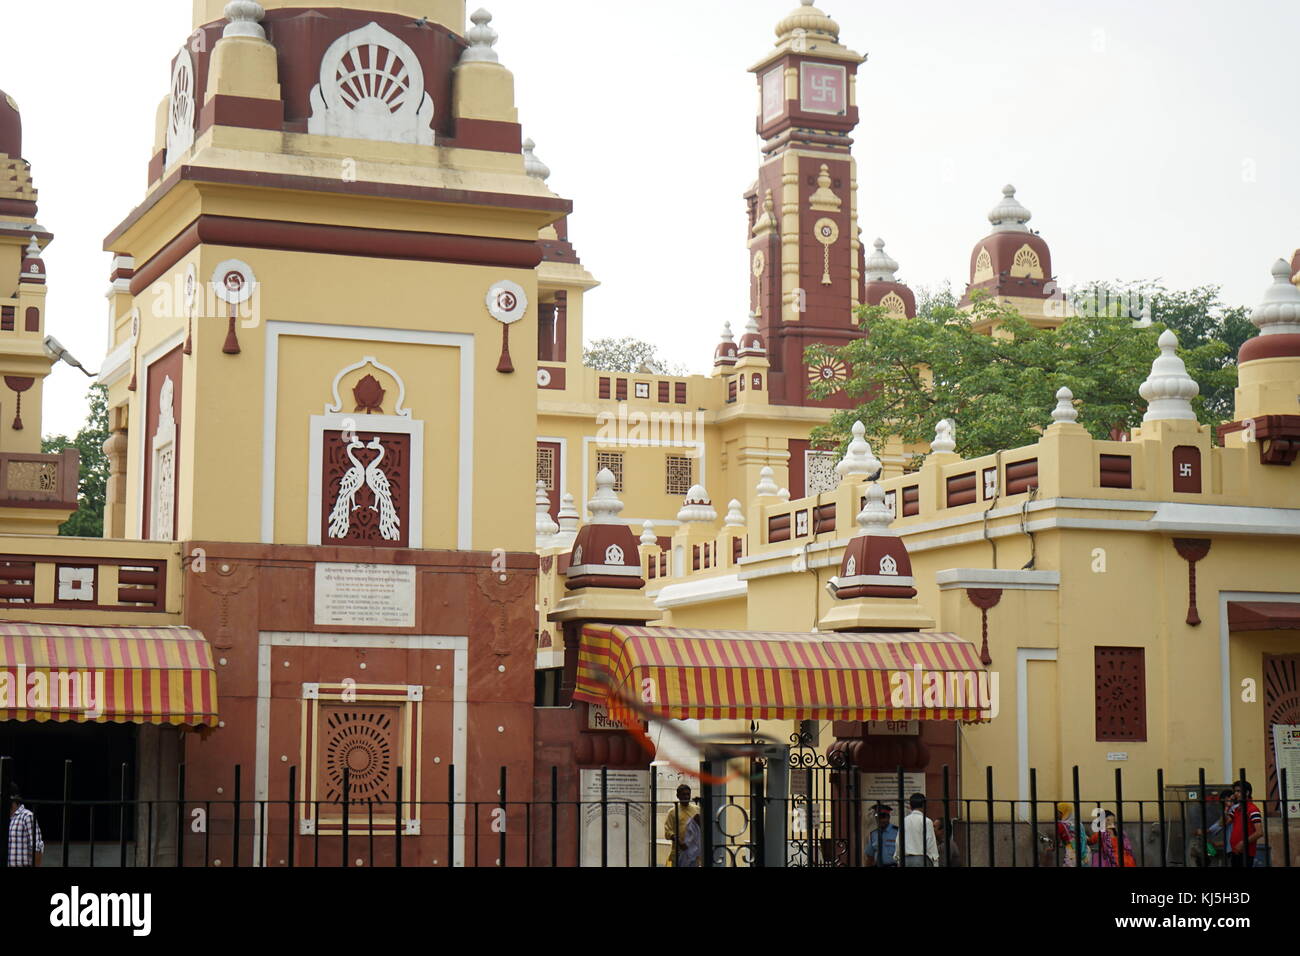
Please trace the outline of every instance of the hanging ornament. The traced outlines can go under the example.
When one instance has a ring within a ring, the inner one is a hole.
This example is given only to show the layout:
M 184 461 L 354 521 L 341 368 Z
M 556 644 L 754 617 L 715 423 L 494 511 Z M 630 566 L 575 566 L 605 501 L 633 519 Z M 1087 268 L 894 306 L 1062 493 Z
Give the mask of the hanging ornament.
M 252 298 L 257 285 L 256 278 L 250 266 L 243 261 L 231 259 L 220 263 L 214 271 L 212 281 L 213 289 L 217 297 L 229 305 L 229 322 L 227 336 L 222 350 L 224 354 L 240 354 L 241 350 L 236 330 L 236 322 L 240 305 Z
M 832 285 L 829 256 L 831 247 L 837 242 L 840 233 L 838 225 L 831 218 L 822 218 L 815 223 L 814 232 L 817 241 L 823 245 L 824 251 L 824 269 L 823 276 L 821 281 L 823 285 Z
M 494 284 L 488 291 L 486 298 L 487 310 L 494 319 L 502 324 L 502 349 L 497 371 L 503 374 L 513 374 L 514 370 L 509 351 L 509 327 L 524 318 L 529 304 L 526 292 L 519 284 L 509 280 L 503 280 Z

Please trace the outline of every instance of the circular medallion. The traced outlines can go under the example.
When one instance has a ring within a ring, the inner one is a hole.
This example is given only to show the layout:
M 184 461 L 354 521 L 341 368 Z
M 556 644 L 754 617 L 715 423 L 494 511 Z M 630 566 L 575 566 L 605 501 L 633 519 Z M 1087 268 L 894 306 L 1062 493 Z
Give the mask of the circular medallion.
M 829 361 L 809 369 L 808 376 L 810 382 L 845 382 L 849 376 L 848 366 L 842 361 Z
M 543 368 L 539 368 L 537 372 L 537 379 L 539 387 L 544 388 L 549 387 L 552 381 L 552 375 L 550 370 Z
M 753 273 L 756 277 L 762 275 L 765 269 L 766 259 L 764 252 L 761 250 L 755 252 L 752 265 Z
M 257 284 L 254 273 L 248 264 L 240 260 L 232 259 L 220 263 L 213 272 L 212 284 L 216 297 L 229 304 L 240 304 L 249 300 L 252 296 Z
M 198 290 L 198 273 L 196 265 L 191 262 L 186 271 L 183 286 L 184 303 L 187 311 L 193 309 L 196 302 Z
M 505 324 L 512 324 L 522 319 L 526 313 L 529 304 L 525 290 L 515 282 L 508 280 L 503 280 L 494 284 L 488 291 L 486 298 L 487 309 L 494 319 Z
M 833 245 L 839 239 L 839 227 L 831 218 L 822 218 L 815 223 L 814 230 L 815 236 L 820 243 L 827 246 Z

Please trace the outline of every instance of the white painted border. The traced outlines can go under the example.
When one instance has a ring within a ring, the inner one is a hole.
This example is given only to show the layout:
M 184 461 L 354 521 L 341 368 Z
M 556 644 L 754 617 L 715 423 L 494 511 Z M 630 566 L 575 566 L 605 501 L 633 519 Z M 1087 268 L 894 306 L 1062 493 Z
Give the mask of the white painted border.
M 941 591 L 964 588 L 986 588 L 993 587 L 1011 590 L 1059 590 L 1061 575 L 1059 571 L 1036 571 L 966 568 L 939 570 L 934 577 Z
M 748 583 L 740 578 L 738 574 L 731 574 L 705 578 L 666 585 L 652 596 L 656 607 L 663 609 L 688 606 L 715 601 L 729 600 L 746 596 L 748 589 Z
M 343 403 L 340 396 L 339 389 L 342 379 L 352 372 L 371 366 L 393 378 L 399 386 L 399 394 L 395 404 L 394 411 L 396 417 L 411 418 L 411 410 L 403 407 L 407 389 L 404 379 L 393 369 L 381 363 L 372 356 L 366 356 L 360 361 L 345 367 L 337 373 L 331 386 L 333 402 L 325 408 L 326 414 L 343 412 Z
M 377 328 L 268 320 L 266 324 L 266 362 L 264 378 L 262 499 L 261 506 L 261 543 L 274 543 L 275 528 L 276 464 L 276 441 L 278 402 L 279 342 L 280 336 L 292 336 L 453 347 L 460 350 L 460 392 L 458 504 L 458 550 L 472 550 L 474 422 L 475 343 L 473 334 Z
M 254 800 L 269 800 L 269 753 L 272 653 L 274 647 L 318 647 L 435 650 L 451 650 L 454 656 L 452 740 L 453 744 L 452 763 L 458 768 L 454 798 L 457 802 L 455 826 L 456 836 L 453 865 L 465 866 L 465 821 L 466 807 L 468 700 L 468 654 L 469 640 L 467 636 L 393 636 L 314 633 L 259 632 Z M 260 820 L 254 819 L 254 842 L 261 842 L 263 864 L 267 859 L 265 839 L 267 835 L 260 832 Z
M 308 521 L 307 532 L 309 545 L 321 546 L 321 517 L 324 493 L 323 456 L 323 433 L 327 430 L 347 431 L 346 423 L 350 423 L 356 431 L 408 434 L 411 439 L 411 464 L 408 477 L 409 493 L 409 508 L 405 518 L 408 522 L 408 548 L 419 549 L 423 548 L 424 422 L 396 416 L 330 414 L 311 416 L 309 430 L 309 464 L 307 509 Z M 331 540 L 330 545 L 346 545 L 350 542 Z
M 1230 634 L 1228 618 L 1228 603 L 1236 601 L 1248 602 L 1259 601 L 1282 603 L 1300 603 L 1300 593 L 1255 592 L 1245 591 L 1220 591 L 1218 595 L 1219 608 L 1221 688 L 1221 722 L 1223 731 L 1221 760 L 1224 780 L 1235 779 L 1236 770 L 1233 766 L 1231 706 L 1234 690 L 1231 679 L 1230 664 Z
M 137 463 L 139 474 L 135 483 L 136 539 L 147 540 L 148 525 L 143 512 L 143 482 L 145 457 L 148 452 L 144 423 L 147 422 L 149 387 L 149 369 L 152 364 L 184 343 L 186 331 L 182 329 L 169 336 L 143 356 L 138 371 L 138 378 L 143 381 L 143 393 L 136 391 L 141 426 L 137 430 L 136 443 L 138 452 Z M 184 412 L 184 394 L 189 376 L 182 374 L 181 394 L 179 398 L 181 407 Z M 177 531 L 179 535 L 179 481 L 177 487 Z M 178 458 L 175 469 L 179 475 L 182 462 Z
M 1016 674 L 1017 712 L 1017 750 L 1020 802 L 1018 811 L 1022 820 L 1029 820 L 1029 757 L 1028 674 L 1027 665 L 1029 661 L 1058 661 L 1058 650 L 1053 648 L 1017 648 Z

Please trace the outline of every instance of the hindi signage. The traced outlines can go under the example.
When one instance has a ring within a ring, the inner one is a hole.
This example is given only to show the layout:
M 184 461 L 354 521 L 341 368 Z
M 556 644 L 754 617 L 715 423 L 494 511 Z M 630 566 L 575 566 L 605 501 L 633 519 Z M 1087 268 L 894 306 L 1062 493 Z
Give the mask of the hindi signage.
M 412 566 L 320 563 L 315 566 L 315 623 L 319 626 L 378 627 L 409 628 L 415 626 L 416 569 Z

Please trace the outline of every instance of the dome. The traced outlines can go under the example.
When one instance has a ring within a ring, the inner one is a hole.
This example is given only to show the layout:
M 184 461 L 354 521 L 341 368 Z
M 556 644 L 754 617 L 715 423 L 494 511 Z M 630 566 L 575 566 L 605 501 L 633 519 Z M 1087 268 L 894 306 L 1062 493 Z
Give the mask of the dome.
M 0 89 L 0 154 L 5 154 L 12 158 L 20 158 L 22 154 L 22 128 L 20 111 L 16 102 L 6 93 Z
M 793 36 L 796 30 L 802 30 L 806 33 L 825 36 L 837 42 L 840 34 L 840 25 L 812 4 L 815 0 L 801 0 L 801 6 L 790 13 L 777 24 L 775 32 L 779 41 L 783 41 Z
M 1026 225 L 1033 215 L 1016 197 L 1016 187 L 1008 185 L 1003 188 L 1003 198 L 987 215 L 993 231 L 974 246 L 971 255 L 968 288 L 961 305 L 970 304 L 972 291 L 979 289 L 994 295 L 1046 299 L 1052 296 L 1054 289 L 1051 253 L 1046 241 Z
M 877 238 L 874 243 L 874 251 L 865 261 L 865 273 L 867 281 L 879 281 L 892 282 L 896 280 L 896 274 L 899 267 L 899 263 L 884 251 L 885 244 L 883 239 Z
M 1003 189 L 1003 198 L 990 212 L 988 217 L 996 232 L 1030 232 L 1026 224 L 1032 217 L 1032 213 L 1016 199 L 1016 187 L 1007 184 Z
M 865 280 L 863 303 L 869 306 L 882 306 L 892 315 L 910 318 L 916 317 L 916 306 L 915 295 L 909 287 L 897 280 L 898 262 L 885 252 L 883 239 L 877 238 L 874 244 L 874 252 L 863 260 L 863 272 Z
M 721 340 L 715 351 L 714 362 L 715 366 L 734 366 L 736 362 L 737 350 L 730 323 L 726 322 L 722 333 Z
M 765 341 L 760 331 L 756 314 L 751 314 L 749 318 L 745 332 L 740 339 L 740 356 L 752 356 L 765 355 L 767 351 Z

